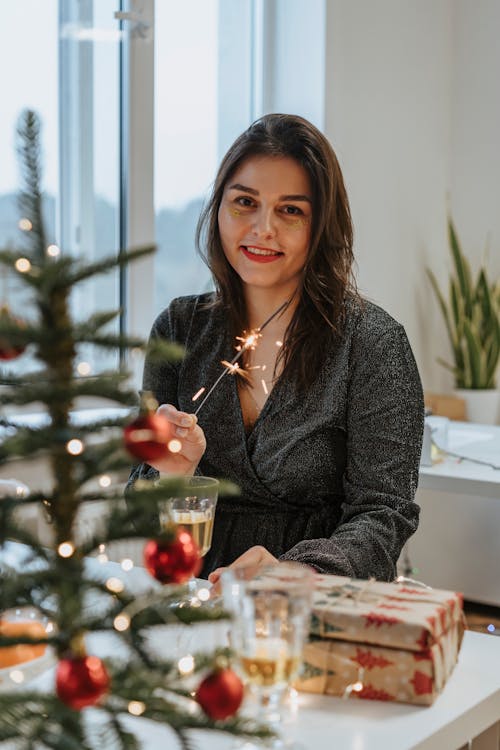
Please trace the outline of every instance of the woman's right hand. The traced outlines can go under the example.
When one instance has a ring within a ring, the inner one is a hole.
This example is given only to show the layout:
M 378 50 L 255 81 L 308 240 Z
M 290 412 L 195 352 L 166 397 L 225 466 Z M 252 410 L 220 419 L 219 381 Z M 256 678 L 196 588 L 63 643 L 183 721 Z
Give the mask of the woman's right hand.
M 167 419 L 171 425 L 172 439 L 177 438 L 181 444 L 181 450 L 176 453 L 170 453 L 164 458 L 154 461 L 147 462 L 161 473 L 183 475 L 188 476 L 193 475 L 206 448 L 206 441 L 203 431 L 197 422 L 197 416 L 180 411 L 170 404 L 163 404 L 158 408 L 157 412 Z

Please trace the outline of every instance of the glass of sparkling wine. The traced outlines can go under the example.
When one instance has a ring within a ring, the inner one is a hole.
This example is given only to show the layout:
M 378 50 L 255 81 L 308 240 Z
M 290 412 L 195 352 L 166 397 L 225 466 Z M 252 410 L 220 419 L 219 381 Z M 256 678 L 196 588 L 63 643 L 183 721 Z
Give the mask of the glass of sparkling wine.
M 181 528 L 189 532 L 199 547 L 201 557 L 205 556 L 211 546 L 214 520 L 218 494 L 219 483 L 217 479 L 201 476 L 182 477 L 180 487 L 174 495 L 160 505 L 160 524 L 163 528 L 168 522 L 174 521 Z M 196 581 L 193 577 L 189 583 L 190 591 L 194 593 L 196 589 Z
M 284 737 L 281 731 L 282 720 L 281 707 L 285 696 L 301 665 L 303 648 L 309 632 L 311 607 L 314 584 L 314 571 L 306 566 L 291 562 L 280 562 L 253 575 L 254 571 L 243 568 L 229 569 L 221 576 L 224 607 L 232 614 L 232 625 L 230 635 L 231 647 L 237 655 L 241 673 L 257 708 L 255 718 L 270 725 L 276 733 L 276 737 L 257 747 L 284 748 L 300 748 L 298 744 Z M 242 746 L 250 749 L 253 745 L 247 742 Z

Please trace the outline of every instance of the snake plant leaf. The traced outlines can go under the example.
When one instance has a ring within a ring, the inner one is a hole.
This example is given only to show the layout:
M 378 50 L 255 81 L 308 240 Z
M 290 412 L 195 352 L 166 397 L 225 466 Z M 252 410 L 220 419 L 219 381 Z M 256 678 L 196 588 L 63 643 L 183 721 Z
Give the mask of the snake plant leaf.
M 472 305 L 472 285 L 470 269 L 469 265 L 461 250 L 460 244 L 451 218 L 450 217 L 448 224 L 450 247 L 457 276 L 460 287 L 461 295 L 464 301 L 466 314 L 470 317 Z
M 482 380 L 481 375 L 481 350 L 478 341 L 478 331 L 466 317 L 463 322 L 464 331 L 464 335 L 467 347 L 468 355 L 468 359 L 470 367 L 470 388 L 480 388 Z
M 500 279 L 490 284 L 485 267 L 481 267 L 473 284 L 469 262 L 462 251 L 451 217 L 448 221 L 449 241 L 454 270 L 450 276 L 448 298 L 447 302 L 431 269 L 425 269 L 439 304 L 453 351 L 454 367 L 438 358 L 439 363 L 454 372 L 456 387 L 478 389 L 495 388 L 496 376 L 500 359 Z

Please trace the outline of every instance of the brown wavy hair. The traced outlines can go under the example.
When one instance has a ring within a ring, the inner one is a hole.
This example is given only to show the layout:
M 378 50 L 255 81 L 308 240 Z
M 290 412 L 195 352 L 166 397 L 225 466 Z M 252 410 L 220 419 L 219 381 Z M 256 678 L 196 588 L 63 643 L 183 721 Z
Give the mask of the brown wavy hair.
M 353 229 L 348 199 L 340 166 L 330 143 L 314 125 L 299 116 L 280 114 L 268 114 L 257 120 L 237 138 L 222 160 L 209 199 L 200 216 L 196 232 L 197 250 L 211 271 L 216 289 L 216 305 L 223 306 L 228 317 L 231 333 L 236 336 L 249 327 L 241 280 L 225 257 L 219 232 L 218 213 L 226 184 L 243 162 L 254 156 L 291 157 L 305 169 L 309 177 L 312 191 L 312 219 L 310 249 L 303 272 L 298 304 L 288 327 L 278 360 L 283 366 L 282 374 L 294 378 L 300 389 L 307 389 L 315 379 L 328 351 L 342 333 L 346 303 L 349 298 L 360 301 L 353 275 Z

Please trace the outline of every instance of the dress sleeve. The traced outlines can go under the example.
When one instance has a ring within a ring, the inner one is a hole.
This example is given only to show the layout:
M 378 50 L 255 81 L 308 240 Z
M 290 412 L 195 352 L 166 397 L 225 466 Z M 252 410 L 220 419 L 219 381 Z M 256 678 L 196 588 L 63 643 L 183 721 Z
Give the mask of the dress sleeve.
M 363 336 L 353 343 L 347 401 L 347 461 L 343 479 L 344 497 L 340 522 L 329 539 L 303 540 L 281 557 L 312 565 L 320 572 L 391 581 L 395 577 L 397 560 L 404 544 L 418 526 L 419 508 L 413 500 L 417 488 L 424 416 L 423 394 L 417 367 L 404 330 L 401 325 L 393 325 L 371 345 Z
M 178 370 L 176 365 L 165 360 L 158 361 L 150 356 L 146 355 L 144 367 L 142 392 L 147 391 L 152 393 L 159 404 L 168 403 L 178 406 L 177 399 Z M 158 339 L 170 342 L 176 340 L 170 307 L 158 316 L 152 327 L 149 339 L 150 342 Z M 159 472 L 147 463 L 142 463 L 133 467 L 125 489 L 126 494 L 131 490 L 138 479 L 156 480 L 159 476 Z

